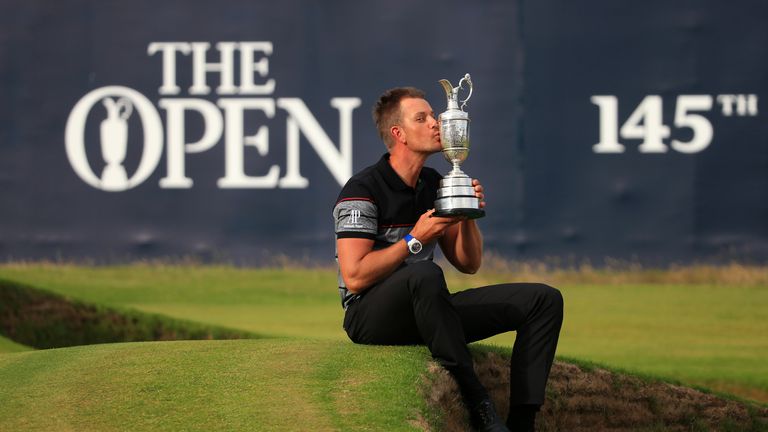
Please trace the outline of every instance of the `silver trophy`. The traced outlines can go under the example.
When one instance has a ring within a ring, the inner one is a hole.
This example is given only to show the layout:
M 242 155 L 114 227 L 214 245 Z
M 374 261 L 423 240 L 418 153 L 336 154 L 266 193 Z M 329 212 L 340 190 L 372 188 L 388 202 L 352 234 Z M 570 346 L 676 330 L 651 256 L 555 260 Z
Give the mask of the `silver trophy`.
M 440 187 L 437 192 L 437 199 L 435 203 L 435 216 L 465 216 L 469 218 L 479 218 L 485 216 L 485 211 L 479 207 L 479 200 L 475 195 L 472 179 L 460 169 L 460 164 L 468 157 L 470 144 L 469 135 L 469 115 L 463 110 L 472 94 L 473 86 L 470 75 L 466 74 L 459 82 L 458 87 L 453 87 L 451 83 L 444 79 L 439 81 L 446 93 L 448 101 L 447 110 L 439 115 L 440 133 L 443 154 L 448 161 L 453 164 L 453 168 L 440 182 Z M 469 92 L 459 108 L 458 93 L 465 83 L 469 85 Z

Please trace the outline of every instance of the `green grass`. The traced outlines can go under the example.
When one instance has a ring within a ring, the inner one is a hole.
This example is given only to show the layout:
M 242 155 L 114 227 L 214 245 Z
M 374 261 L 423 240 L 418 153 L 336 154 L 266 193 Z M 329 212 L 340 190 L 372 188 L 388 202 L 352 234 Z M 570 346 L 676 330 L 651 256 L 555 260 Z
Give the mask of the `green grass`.
M 619 368 L 715 389 L 768 403 L 768 321 L 765 316 L 768 305 L 768 287 L 729 287 L 705 285 L 644 285 L 597 286 L 579 285 L 561 287 L 566 304 L 564 326 L 558 351 L 560 355 L 594 361 Z M 514 340 L 514 335 L 508 334 L 489 339 L 505 346 Z
M 342 339 L 346 337 L 341 326 L 343 315 L 336 287 L 336 274 L 327 270 L 292 269 L 288 270 L 240 269 L 224 266 L 195 267 L 142 265 L 107 267 L 83 267 L 63 265 L 0 265 L 0 278 L 21 282 L 70 297 L 117 308 L 126 307 L 170 316 L 245 330 L 270 336 L 282 336 Z
M 32 349 L 32 348 L 19 344 L 5 337 L 0 336 L 0 354 L 5 353 L 9 353 L 27 351 Z
M 711 388 L 768 403 L 768 321 L 764 312 L 768 306 L 768 287 L 706 284 L 565 284 L 559 286 L 566 300 L 565 321 L 558 351 L 559 355 L 593 361 L 614 367 Z M 109 306 L 124 307 L 255 332 L 269 336 L 346 340 L 341 324 L 343 315 L 337 294 L 335 271 L 322 269 L 261 270 L 214 266 L 208 267 L 144 265 L 93 268 L 62 265 L 0 265 L 0 277 L 23 282 L 72 297 Z M 449 273 L 449 285 L 454 289 L 486 283 L 514 280 L 514 275 L 490 276 L 480 274 L 474 278 L 457 278 Z M 514 333 L 493 337 L 489 342 L 509 346 L 514 342 Z
M 61 295 L 19 283 L 0 278 L 0 324 L 6 331 L 6 336 L 21 344 L 40 349 L 108 343 L 168 340 L 232 339 L 263 337 L 255 333 L 209 325 L 190 320 L 179 320 L 156 314 L 151 314 L 126 308 L 114 308 L 67 298 Z
M 251 430 L 388 430 L 395 431 L 416 430 L 411 424 L 425 408 L 415 383 L 429 358 L 426 349 L 357 346 L 337 341 L 268 339 L 263 340 L 156 342 L 97 345 L 0 355 L 0 430 L 166 430 L 170 431 Z

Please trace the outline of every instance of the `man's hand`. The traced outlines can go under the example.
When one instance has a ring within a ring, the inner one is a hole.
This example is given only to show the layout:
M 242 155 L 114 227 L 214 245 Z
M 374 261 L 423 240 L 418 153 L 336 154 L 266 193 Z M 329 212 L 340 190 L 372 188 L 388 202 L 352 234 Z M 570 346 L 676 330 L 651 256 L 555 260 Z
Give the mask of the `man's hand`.
M 442 236 L 449 227 L 458 223 L 465 219 L 462 217 L 441 217 L 433 216 L 435 209 L 431 209 L 421 215 L 410 233 L 413 237 L 424 243 L 428 243 Z
M 475 191 L 475 195 L 479 200 L 479 207 L 483 209 L 486 205 L 486 204 L 484 200 L 484 189 L 483 187 L 477 179 L 473 179 L 472 182 Z
M 449 217 L 440 217 L 432 216 L 435 210 L 432 209 L 422 214 L 410 234 L 421 242 L 429 242 L 434 239 L 442 237 L 448 228 L 458 223 L 466 220 L 466 217 L 459 216 Z M 475 196 L 479 199 L 479 207 L 483 209 L 486 205 L 484 198 L 484 189 L 479 180 L 473 178 L 472 183 L 475 192 Z

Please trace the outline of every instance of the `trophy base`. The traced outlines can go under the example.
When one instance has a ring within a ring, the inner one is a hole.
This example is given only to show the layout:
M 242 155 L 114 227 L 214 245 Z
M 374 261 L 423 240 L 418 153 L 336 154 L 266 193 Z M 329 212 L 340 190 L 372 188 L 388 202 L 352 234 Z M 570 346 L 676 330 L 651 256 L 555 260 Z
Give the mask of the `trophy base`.
M 436 217 L 447 217 L 464 216 L 470 219 L 474 219 L 481 218 L 485 216 L 485 212 L 483 209 L 465 208 L 455 208 L 451 209 L 445 209 L 435 210 L 432 215 Z
M 483 217 L 486 212 L 479 207 L 480 203 L 479 200 L 475 195 L 475 191 L 472 185 L 472 181 L 467 175 L 462 173 L 457 175 L 450 173 L 440 181 L 440 187 L 437 192 L 437 199 L 435 202 L 435 209 L 434 216 L 443 217 L 449 217 L 462 216 L 472 219 Z

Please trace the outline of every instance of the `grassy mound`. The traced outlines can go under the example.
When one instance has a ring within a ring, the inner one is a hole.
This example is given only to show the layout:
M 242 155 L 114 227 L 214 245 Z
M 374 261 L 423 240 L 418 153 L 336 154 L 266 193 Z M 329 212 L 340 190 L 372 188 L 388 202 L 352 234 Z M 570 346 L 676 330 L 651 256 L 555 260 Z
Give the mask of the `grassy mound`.
M 204 431 L 225 430 L 411 431 L 415 430 L 462 431 L 469 430 L 453 379 L 432 361 L 424 347 L 383 347 L 354 345 L 348 342 L 267 339 L 259 340 L 157 342 L 98 345 L 0 355 L 0 430 L 102 430 Z M 539 422 L 541 431 L 705 431 L 768 431 L 768 411 L 689 389 L 560 362 L 553 369 L 547 400 Z M 477 369 L 504 416 L 508 389 L 507 353 L 485 348 L 475 349 Z
M 50 431 L 69 430 L 151 430 L 155 431 L 266 430 L 382 430 L 399 431 L 416 430 L 424 405 L 415 385 L 429 358 L 424 348 L 363 347 L 341 342 L 266 339 L 262 340 L 156 342 L 99 345 L 0 355 L 0 430 Z
M 768 269 L 733 266 L 722 268 L 689 268 L 665 271 L 640 270 L 600 272 L 584 269 L 577 272 L 558 272 L 551 269 L 501 268 L 490 260 L 479 273 L 471 276 L 446 272 L 451 290 L 510 281 L 542 280 L 559 287 L 565 299 L 565 319 L 557 355 L 594 361 L 615 367 L 713 389 L 768 403 L 768 323 L 765 317 L 765 306 L 768 302 Z M 85 302 L 121 310 L 138 311 L 277 337 L 286 337 L 348 340 L 341 327 L 343 315 L 337 294 L 335 269 L 317 268 L 255 269 L 226 266 L 173 265 L 152 263 L 112 266 L 83 266 L 64 264 L 18 263 L 0 265 L 0 279 L 12 280 Z M 516 335 L 512 332 L 491 338 L 490 343 L 511 346 Z
M 233 339 L 247 337 L 258 337 L 253 333 L 228 329 L 128 310 L 119 310 L 86 303 L 10 281 L 0 279 L 0 334 L 18 343 L 37 348 L 50 348 L 116 342 L 193 339 Z M 10 350 L 16 347 L 8 346 Z
M 0 332 L 30 346 L 43 347 L 137 340 L 250 337 L 262 332 L 275 339 L 255 340 L 145 343 L 88 346 L 0 355 L 0 430 L 469 430 L 453 381 L 418 347 L 367 347 L 350 344 L 340 328 L 341 313 L 333 287 L 334 273 L 323 269 L 280 270 L 150 265 L 91 268 L 73 265 L 0 265 Z M 768 400 L 765 357 L 768 329 L 761 306 L 768 293 L 761 283 L 741 286 L 641 284 L 559 286 L 567 299 L 566 321 L 558 353 L 598 361 L 659 377 L 677 377 L 689 383 L 709 385 L 761 401 Z M 542 431 L 616 430 L 767 431 L 765 406 L 740 402 L 667 383 L 570 362 L 555 364 L 539 426 Z M 494 394 L 500 413 L 507 414 L 509 348 L 492 349 L 481 345 L 474 347 L 480 377 Z M 0 337 L 0 354 L 27 348 Z M 489 275 L 471 285 L 516 280 L 508 275 Z M 465 280 L 449 275 L 451 287 L 461 288 Z M 515 339 L 512 333 L 495 340 L 506 344 Z

